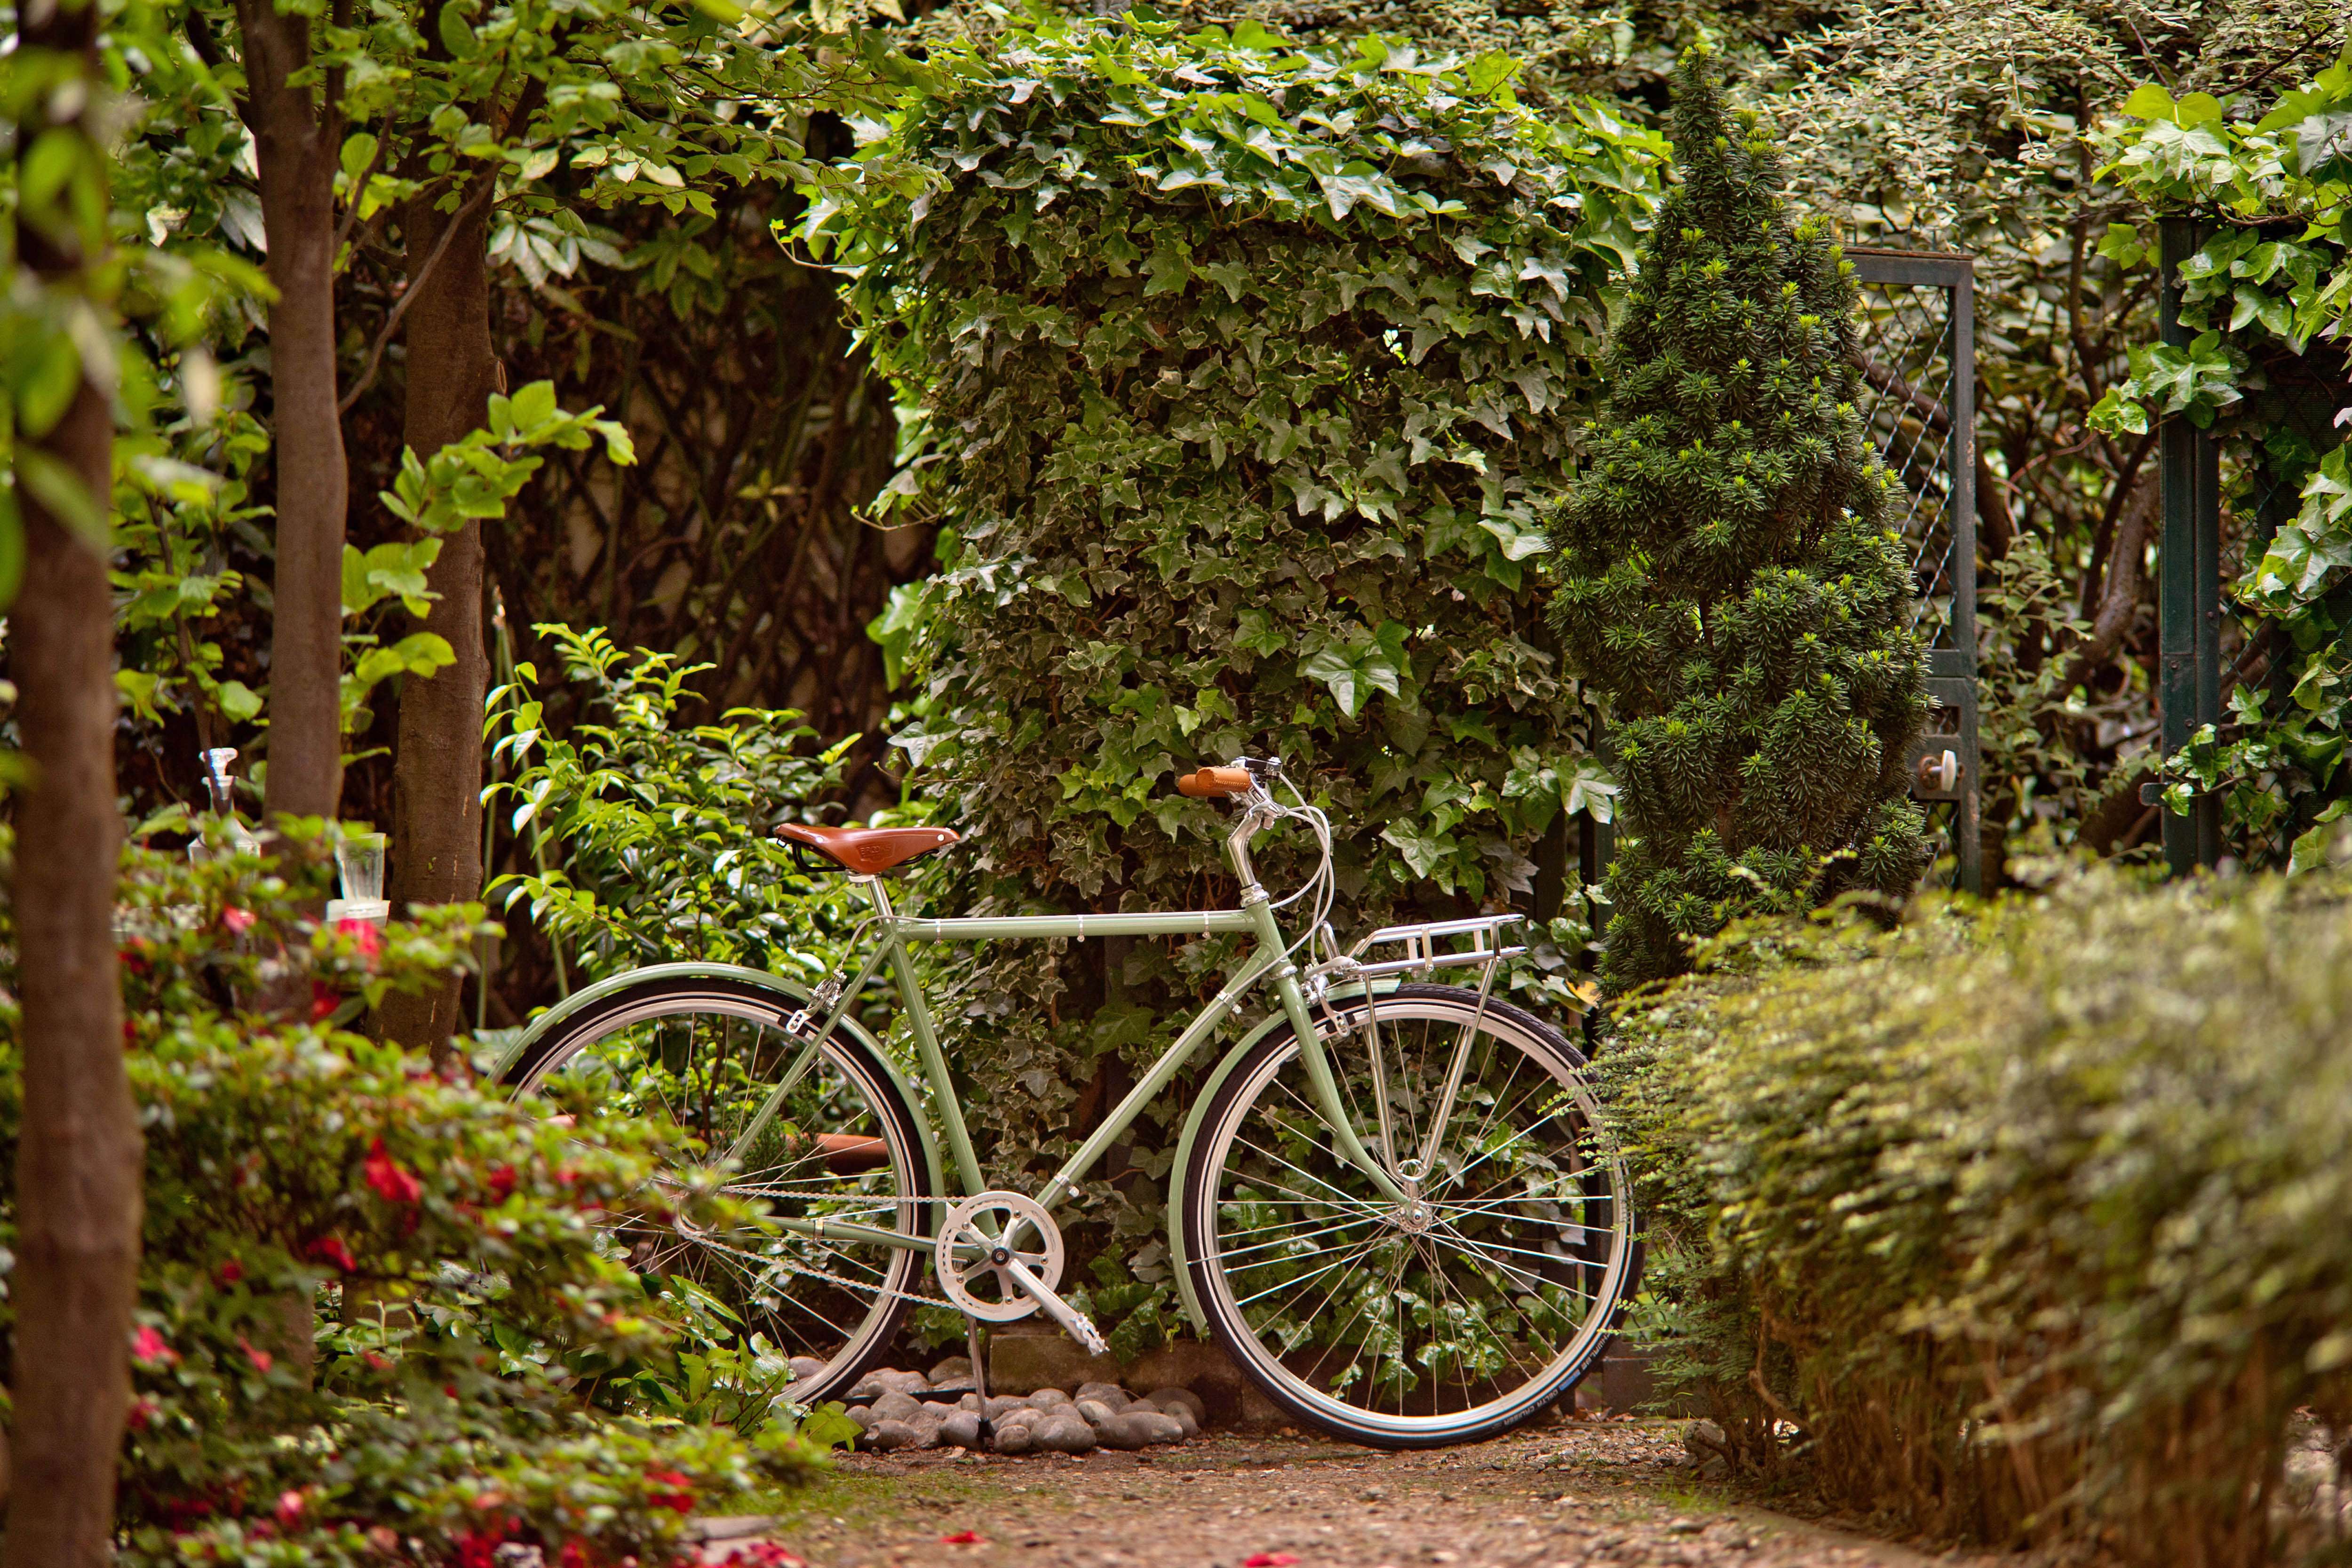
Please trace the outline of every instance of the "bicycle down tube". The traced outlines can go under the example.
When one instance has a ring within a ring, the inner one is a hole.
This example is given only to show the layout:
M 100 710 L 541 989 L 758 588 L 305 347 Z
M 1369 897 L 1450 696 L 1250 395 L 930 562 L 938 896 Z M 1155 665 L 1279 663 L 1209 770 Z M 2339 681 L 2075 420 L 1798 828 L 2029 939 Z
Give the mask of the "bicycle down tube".
M 1391 1201 L 1405 1201 L 1389 1173 L 1361 1142 L 1348 1115 L 1269 902 L 1261 889 L 1239 910 L 919 920 L 897 916 L 878 879 L 864 879 L 879 917 L 880 939 L 790 1067 L 737 1143 L 745 1146 L 765 1128 L 869 976 L 887 960 L 903 1004 L 923 1075 L 929 1080 L 965 1196 L 987 1191 L 928 1003 L 915 973 L 908 943 L 1129 936 L 1255 934 L 1259 945 L 1056 1173 L 1035 1194 L 1048 1213 L 1078 1190 L 1085 1174 L 1169 1084 L 1255 987 L 1269 974 L 1301 1047 L 1309 1081 L 1339 1152 Z M 929 1239 L 843 1221 L 785 1221 L 782 1229 L 915 1250 L 928 1248 Z

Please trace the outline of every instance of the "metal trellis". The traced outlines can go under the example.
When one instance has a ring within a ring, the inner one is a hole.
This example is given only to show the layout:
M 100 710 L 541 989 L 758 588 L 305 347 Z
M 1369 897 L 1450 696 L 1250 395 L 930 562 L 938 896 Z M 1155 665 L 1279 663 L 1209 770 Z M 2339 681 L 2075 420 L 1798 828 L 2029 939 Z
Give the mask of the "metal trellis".
M 1927 693 L 1934 704 L 1927 731 L 1906 759 L 1914 797 L 1925 803 L 1953 858 L 1958 888 L 1981 892 L 1981 778 L 1977 689 L 1973 258 L 1965 254 L 1848 247 L 1861 294 L 1856 351 L 1863 379 L 1860 405 L 1880 456 L 1899 484 L 1895 508 L 1916 589 L 1913 623 L 1928 642 Z M 1937 768 L 1948 753 L 1957 771 Z

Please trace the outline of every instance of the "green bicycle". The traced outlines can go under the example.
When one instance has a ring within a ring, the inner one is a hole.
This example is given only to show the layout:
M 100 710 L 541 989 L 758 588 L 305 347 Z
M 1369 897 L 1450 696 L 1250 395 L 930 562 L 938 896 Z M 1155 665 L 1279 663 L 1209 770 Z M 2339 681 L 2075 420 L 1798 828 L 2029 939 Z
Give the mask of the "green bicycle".
M 1601 1355 L 1638 1279 L 1640 1257 L 1627 1173 L 1603 1142 L 1583 1057 L 1558 1029 L 1490 994 L 1512 914 L 1384 928 L 1341 952 L 1328 921 L 1335 892 L 1329 822 L 1283 779 L 1278 760 L 1241 759 L 1181 778 L 1181 792 L 1239 807 L 1226 847 L 1242 889 L 1235 910 L 928 920 L 896 913 L 882 873 L 958 841 L 948 829 L 778 827 L 820 867 L 851 873 L 872 905 L 841 972 L 814 988 L 748 967 L 679 962 L 642 968 L 584 989 L 532 1024 L 501 1070 L 519 1093 L 564 1075 L 591 1077 L 616 1104 L 668 1117 L 709 1155 L 701 1173 L 754 1217 L 718 1229 L 677 1217 L 616 1237 L 641 1272 L 691 1278 L 794 1360 L 791 1398 L 808 1405 L 845 1391 L 887 1346 L 912 1305 L 948 1305 L 977 1326 L 1045 1312 L 1097 1354 L 1101 1335 L 1058 1291 L 1066 1258 L 1054 1210 L 1247 997 L 1270 987 L 1276 1005 L 1218 1064 L 1183 1128 L 1170 1198 L 1168 1243 L 1185 1310 L 1281 1408 L 1337 1437 L 1381 1447 L 1431 1447 L 1486 1437 L 1530 1418 L 1570 1391 Z M 1254 950 L 1060 1171 L 1032 1194 L 990 1187 L 977 1158 L 908 947 L 914 942 L 1224 934 L 1255 937 Z M 1277 902 L 1253 871 L 1252 840 L 1280 822 L 1304 826 L 1322 848 L 1318 871 Z M 882 965 L 895 981 L 923 1091 L 849 1010 Z M 1475 989 L 1424 983 L 1436 969 L 1476 969 Z M 1305 901 L 1303 935 L 1286 936 L 1278 915 Z M 940 1294 L 918 1289 L 927 1258 Z

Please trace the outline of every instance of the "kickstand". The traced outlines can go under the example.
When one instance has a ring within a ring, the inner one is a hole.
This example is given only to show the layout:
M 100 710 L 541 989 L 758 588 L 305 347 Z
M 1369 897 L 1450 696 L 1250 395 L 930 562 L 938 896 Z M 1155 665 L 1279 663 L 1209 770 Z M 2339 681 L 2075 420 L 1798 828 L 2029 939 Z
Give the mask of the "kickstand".
M 968 1319 L 968 1349 L 971 1368 L 972 1386 L 980 1403 L 979 1441 L 984 1448 L 992 1445 L 992 1426 L 988 1414 L 988 1393 L 985 1367 L 985 1351 L 981 1326 L 977 1320 Z

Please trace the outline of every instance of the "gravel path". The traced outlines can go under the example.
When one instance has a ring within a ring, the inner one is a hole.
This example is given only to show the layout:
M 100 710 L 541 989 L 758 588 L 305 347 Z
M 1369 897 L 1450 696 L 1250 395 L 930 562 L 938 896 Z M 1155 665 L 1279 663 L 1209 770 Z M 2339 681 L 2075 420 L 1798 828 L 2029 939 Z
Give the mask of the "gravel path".
M 1306 1438 L 1211 1436 L 1170 1450 L 1009 1458 L 974 1454 L 841 1455 L 837 1477 L 793 1499 L 763 1534 L 816 1568 L 887 1568 L 954 1564 L 1036 1568 L 1549 1568 L 1591 1564 L 1620 1568 L 1906 1568 L 1969 1561 L 1852 1536 L 1734 1502 L 1687 1468 L 1677 1422 L 1610 1421 L 1564 1424 L 1466 1448 L 1398 1456 Z M 733 1542 L 713 1542 L 705 1557 L 722 1563 L 735 1552 Z

